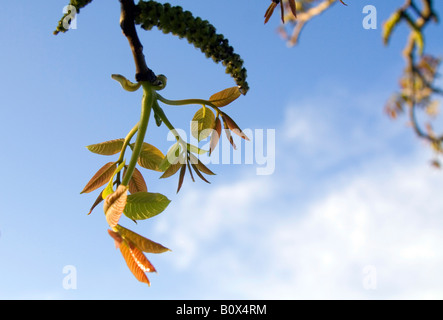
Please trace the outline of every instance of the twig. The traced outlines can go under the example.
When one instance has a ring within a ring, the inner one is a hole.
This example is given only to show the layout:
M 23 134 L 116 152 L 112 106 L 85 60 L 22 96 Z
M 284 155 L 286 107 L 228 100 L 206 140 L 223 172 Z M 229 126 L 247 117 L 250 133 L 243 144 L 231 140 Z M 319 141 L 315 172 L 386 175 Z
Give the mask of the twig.
M 154 83 L 156 79 L 156 76 L 152 70 L 148 68 L 143 51 L 143 47 L 139 39 L 136 29 L 135 25 L 135 21 L 136 7 L 133 0 L 119 0 L 121 4 L 121 10 L 120 25 L 123 33 L 127 39 L 129 43 L 134 59 L 136 69 L 136 73 L 135 78 L 137 82 L 144 81 L 149 81 L 150 83 Z

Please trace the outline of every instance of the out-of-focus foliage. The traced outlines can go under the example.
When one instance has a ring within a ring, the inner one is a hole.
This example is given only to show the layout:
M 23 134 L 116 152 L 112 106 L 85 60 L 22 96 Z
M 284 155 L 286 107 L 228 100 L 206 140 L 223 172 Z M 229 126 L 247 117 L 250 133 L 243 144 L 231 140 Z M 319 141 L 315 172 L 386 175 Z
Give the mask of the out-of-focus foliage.
M 427 52 L 425 31 L 426 25 L 439 23 L 438 17 L 434 7 L 434 0 L 404 0 L 403 4 L 391 14 L 389 18 L 384 22 L 381 36 L 384 44 L 389 45 L 390 39 L 395 35 L 395 31 L 399 25 L 405 25 L 410 31 L 402 54 L 406 61 L 406 66 L 399 82 L 399 91 L 395 93 L 388 100 L 385 107 L 385 111 L 392 119 L 396 119 L 403 114 L 407 116 L 411 125 L 417 136 L 428 142 L 436 154 L 436 158 L 432 160 L 432 166 L 441 167 L 439 160 L 440 155 L 443 155 L 443 133 L 437 134 L 432 123 L 439 115 L 439 99 L 443 93 L 442 89 L 437 87 L 438 73 L 441 60 L 436 54 Z M 282 19 L 284 21 L 279 28 L 280 33 L 289 46 L 293 46 L 297 44 L 303 29 L 307 23 L 326 11 L 333 5 L 339 2 L 344 3 L 339 0 L 299 0 L 295 2 L 297 15 L 292 14 L 291 10 L 281 10 L 285 13 Z M 420 111 L 430 119 L 423 123 L 419 123 L 416 111 Z M 285 9 L 293 6 L 292 1 L 285 0 L 281 4 Z M 349 5 L 357 4 L 356 2 L 348 1 Z M 273 0 L 271 6 L 276 5 Z

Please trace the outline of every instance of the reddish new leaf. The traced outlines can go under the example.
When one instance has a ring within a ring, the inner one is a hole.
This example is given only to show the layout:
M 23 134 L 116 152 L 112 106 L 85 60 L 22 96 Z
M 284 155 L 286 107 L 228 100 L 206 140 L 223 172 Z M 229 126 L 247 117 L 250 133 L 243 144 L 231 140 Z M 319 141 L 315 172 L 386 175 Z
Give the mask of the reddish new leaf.
M 140 250 L 135 247 L 132 243 L 128 243 L 127 241 L 123 241 L 120 247 L 120 251 L 122 255 L 125 260 L 128 267 L 137 280 L 141 282 L 146 283 L 150 286 L 150 282 L 145 273 L 146 272 L 153 272 L 156 270 L 149 261 Z
M 177 162 L 175 163 L 170 165 L 165 171 L 162 176 L 160 176 L 161 179 L 170 177 L 178 172 L 178 171 L 182 166 L 183 165 L 179 162 Z
M 289 0 L 289 4 L 291 11 L 295 18 L 296 16 L 297 18 L 296 5 L 294 0 L 293 0 Z
M 128 185 L 129 189 L 129 192 L 132 194 L 139 192 L 146 192 L 148 191 L 146 183 L 144 178 L 141 172 L 136 168 L 134 168 L 133 174 L 130 180 Z M 122 175 L 124 176 L 126 172 Z
M 138 247 L 141 251 L 151 253 L 163 253 L 170 250 L 162 245 L 144 237 L 130 230 L 125 228 L 120 225 L 117 225 L 116 228 L 121 236 L 125 239 L 131 242 Z
M 215 175 L 215 173 L 214 173 L 201 162 L 198 158 L 191 154 L 190 156 L 191 164 L 192 164 L 200 171 L 206 174 L 211 175 Z
M 221 113 L 225 125 L 233 132 L 242 138 L 248 141 L 250 140 L 242 131 L 232 118 L 230 118 L 227 114 L 223 113 Z
M 215 121 L 214 129 L 212 133 L 210 141 L 209 156 L 210 156 L 212 152 L 216 147 L 219 141 L 219 140 L 221 133 L 222 128 L 220 120 L 218 116 Z
M 99 169 L 96 173 L 87 184 L 81 192 L 81 194 L 85 193 L 89 193 L 99 188 L 108 182 L 109 182 L 109 180 L 112 176 L 116 168 L 116 163 L 114 162 L 109 162 Z
M 268 8 L 265 14 L 265 23 L 264 21 L 265 25 L 269 20 L 272 15 L 274 10 L 277 5 L 277 3 L 273 2 L 272 2 L 270 6 Z
M 114 239 L 115 246 L 116 248 L 120 248 L 120 246 L 123 241 L 123 239 L 118 232 L 113 231 L 108 229 L 108 232 L 110 236 Z
M 106 197 L 104 205 L 104 210 L 106 217 L 108 223 L 111 228 L 114 228 L 118 223 L 126 205 L 127 199 L 127 193 L 128 187 L 120 185 L 115 192 Z
M 91 214 L 95 207 L 103 201 L 102 192 L 100 192 L 96 200 L 93 204 L 88 214 L 89 215 Z
M 186 170 L 186 164 L 183 164 L 181 167 L 179 178 L 178 186 L 177 190 L 177 194 L 179 192 L 181 188 L 183 183 Z

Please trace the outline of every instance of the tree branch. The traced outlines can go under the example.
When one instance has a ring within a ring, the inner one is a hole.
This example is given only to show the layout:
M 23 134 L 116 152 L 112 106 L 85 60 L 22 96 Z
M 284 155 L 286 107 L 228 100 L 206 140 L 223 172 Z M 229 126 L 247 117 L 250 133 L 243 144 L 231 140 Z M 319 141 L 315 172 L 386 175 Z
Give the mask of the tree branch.
M 137 82 L 143 81 L 147 81 L 151 83 L 154 83 L 156 79 L 156 76 L 152 70 L 148 68 L 143 51 L 143 47 L 139 39 L 136 29 L 135 25 L 136 7 L 133 0 L 119 0 L 121 4 L 121 9 L 120 26 L 124 35 L 127 39 L 129 43 L 134 59 L 136 69 L 136 73 L 135 78 Z

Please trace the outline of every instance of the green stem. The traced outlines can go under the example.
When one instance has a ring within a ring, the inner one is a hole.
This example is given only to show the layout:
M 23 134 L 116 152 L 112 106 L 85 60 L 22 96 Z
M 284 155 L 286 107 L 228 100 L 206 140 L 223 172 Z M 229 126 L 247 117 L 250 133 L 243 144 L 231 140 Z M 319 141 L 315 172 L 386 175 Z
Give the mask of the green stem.
M 206 105 L 218 111 L 219 111 L 219 108 L 212 104 L 210 101 L 202 99 L 194 99 L 174 100 L 170 100 L 165 98 L 159 94 L 157 92 L 157 98 L 164 103 L 170 105 L 180 106 L 181 105 L 190 105 L 194 104 Z
M 153 105 L 153 109 L 158 116 L 160 116 L 160 117 L 162 121 L 166 126 L 174 135 L 177 141 L 179 141 L 183 142 L 183 140 L 178 133 L 175 128 L 169 120 L 161 107 L 155 102 Z M 159 98 L 159 96 L 157 93 L 157 98 Z
M 122 185 L 128 186 L 133 173 L 137 163 L 143 144 L 149 121 L 151 110 L 155 100 L 155 92 L 150 83 L 148 82 L 142 82 L 143 90 L 144 92 L 142 100 L 142 107 L 140 119 L 137 136 L 133 149 L 130 161 L 128 165 L 126 173 L 122 181 Z
M 127 135 L 124 141 L 124 143 L 121 150 L 119 159 L 117 160 L 117 164 L 119 164 L 123 161 L 125 152 L 127 147 L 129 144 L 132 138 L 138 130 L 139 126 L 139 123 L 137 123 L 131 130 Z

